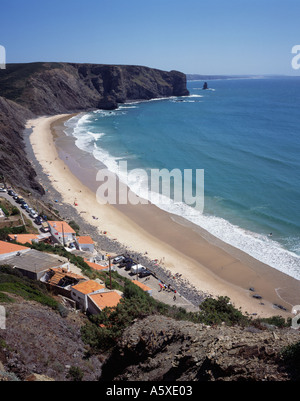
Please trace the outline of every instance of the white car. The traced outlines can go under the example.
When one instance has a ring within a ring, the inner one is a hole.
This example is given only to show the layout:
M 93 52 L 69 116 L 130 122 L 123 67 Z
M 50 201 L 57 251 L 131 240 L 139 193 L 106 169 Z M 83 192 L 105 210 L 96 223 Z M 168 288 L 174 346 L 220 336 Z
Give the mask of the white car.
M 6 188 L 5 188 L 0 188 L 0 192 L 5 192 L 6 194 L 7 190 Z
M 32 210 L 29 215 L 30 215 L 30 218 L 31 216 L 34 220 L 37 216 L 38 218 L 38 215 L 36 211 Z
M 117 256 L 117 257 L 113 259 L 113 264 L 115 264 L 119 263 L 126 258 L 123 256 Z

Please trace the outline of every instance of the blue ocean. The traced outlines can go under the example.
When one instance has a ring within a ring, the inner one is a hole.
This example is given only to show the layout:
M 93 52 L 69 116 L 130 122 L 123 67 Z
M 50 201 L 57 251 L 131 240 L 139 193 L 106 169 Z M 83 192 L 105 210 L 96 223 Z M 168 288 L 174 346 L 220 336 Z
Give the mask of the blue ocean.
M 203 91 L 203 81 L 188 81 L 190 96 L 124 104 L 114 111 L 96 111 L 74 117 L 66 123 L 66 134 L 75 136 L 77 147 L 91 153 L 111 170 L 118 173 L 118 161 L 127 161 L 128 170 L 139 168 L 147 170 L 156 169 L 204 170 L 204 208 L 203 212 L 183 203 L 171 202 L 167 205 L 157 205 L 171 213 L 182 216 L 205 229 L 218 238 L 263 262 L 300 280 L 300 77 L 212 80 L 208 82 L 208 89 Z M 148 196 L 148 181 L 132 180 L 129 184 L 130 188 L 141 196 Z

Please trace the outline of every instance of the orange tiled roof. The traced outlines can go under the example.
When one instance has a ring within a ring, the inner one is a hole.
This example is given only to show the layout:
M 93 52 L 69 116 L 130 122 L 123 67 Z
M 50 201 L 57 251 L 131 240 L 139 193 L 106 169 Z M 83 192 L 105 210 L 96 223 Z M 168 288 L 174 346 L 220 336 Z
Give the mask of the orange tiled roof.
M 106 307 L 116 307 L 120 301 L 121 297 L 117 292 L 113 291 L 108 291 L 110 292 L 106 292 L 95 294 L 93 294 L 89 296 L 93 301 L 101 310 L 105 308 Z
M 152 289 L 150 288 L 144 284 L 140 282 L 137 280 L 133 280 L 131 281 L 145 291 L 148 291 Z
M 77 240 L 79 244 L 94 244 L 94 243 L 91 237 L 89 236 L 81 236 L 77 237 Z
M 64 231 L 64 233 L 74 233 L 75 235 L 75 231 L 71 228 L 69 224 L 63 221 L 48 221 L 48 222 L 50 225 L 52 227 L 57 230 L 57 231 L 61 233 Z
M 8 254 L 14 252 L 22 251 L 25 250 L 30 249 L 30 248 L 15 244 L 9 243 L 10 242 L 0 241 L 0 254 Z
M 87 281 L 80 283 L 72 287 L 74 289 L 84 294 L 89 294 L 95 291 L 106 288 L 95 281 L 91 280 L 87 280 Z
M 24 244 L 28 242 L 30 244 L 33 239 L 37 239 L 38 237 L 38 235 L 34 234 L 9 234 L 9 238 L 12 240 L 15 240 L 20 243 Z
M 100 271 L 104 269 L 108 269 L 108 266 L 104 266 L 91 262 L 90 262 L 86 259 L 83 260 L 89 265 L 89 266 L 95 270 L 100 270 Z

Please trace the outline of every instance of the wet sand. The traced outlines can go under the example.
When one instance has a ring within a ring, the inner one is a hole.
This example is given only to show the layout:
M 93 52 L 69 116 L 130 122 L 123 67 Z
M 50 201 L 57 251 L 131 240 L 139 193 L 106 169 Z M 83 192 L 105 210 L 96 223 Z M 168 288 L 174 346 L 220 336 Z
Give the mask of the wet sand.
M 219 240 L 197 226 L 178 216 L 170 214 L 151 204 L 104 205 L 97 202 L 96 191 L 100 183 L 96 181 L 96 175 L 99 169 L 104 167 L 102 163 L 97 161 L 89 154 L 76 148 L 74 137 L 65 136 L 63 123 L 72 116 L 69 115 L 50 116 L 28 121 L 27 128 L 32 128 L 30 142 L 36 158 L 49 177 L 51 184 L 61 195 L 64 202 L 73 206 L 88 223 L 96 227 L 100 233 L 106 231 L 109 238 L 116 240 L 128 248 L 147 255 L 150 259 L 158 259 L 164 267 L 174 274 L 179 273 L 199 290 L 216 296 L 223 295 L 228 296 L 233 304 L 244 312 L 253 313 L 263 317 L 278 315 L 289 316 L 292 306 L 300 304 L 300 281 L 258 261 L 241 251 Z M 274 308 L 272 304 L 279 304 L 287 308 L 287 312 Z M 262 299 L 253 298 L 254 293 L 261 295 Z M 255 292 L 249 291 L 250 286 L 254 288 Z

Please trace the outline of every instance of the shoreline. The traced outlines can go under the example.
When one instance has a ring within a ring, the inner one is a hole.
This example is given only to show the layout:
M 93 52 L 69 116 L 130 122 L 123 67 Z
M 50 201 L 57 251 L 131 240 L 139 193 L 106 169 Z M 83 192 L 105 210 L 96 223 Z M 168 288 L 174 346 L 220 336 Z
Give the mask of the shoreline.
M 258 261 L 241 251 L 219 240 L 204 230 L 178 216 L 172 215 L 153 205 L 98 205 L 95 194 L 98 185 L 94 178 L 98 168 L 102 168 L 104 164 L 91 161 L 92 156 L 76 147 L 74 138 L 65 136 L 63 123 L 74 115 L 66 114 L 50 117 L 41 117 L 27 122 L 27 129 L 32 128 L 29 140 L 34 156 L 49 179 L 51 186 L 62 196 L 62 202 L 72 207 L 86 222 L 94 227 L 100 235 L 102 231 L 107 231 L 108 237 L 113 241 L 117 241 L 127 249 L 147 256 L 150 260 L 159 259 L 163 267 L 173 275 L 180 274 L 199 291 L 216 296 L 228 296 L 233 304 L 244 312 L 254 313 L 261 317 L 267 317 L 276 315 L 289 316 L 292 306 L 300 303 L 299 295 L 300 281 Z M 287 312 L 274 308 L 272 304 L 280 304 L 287 308 Z M 264 299 L 258 300 L 251 296 L 258 293 Z M 249 287 L 254 287 L 255 293 L 249 291 Z M 75 198 L 78 206 L 74 207 Z

